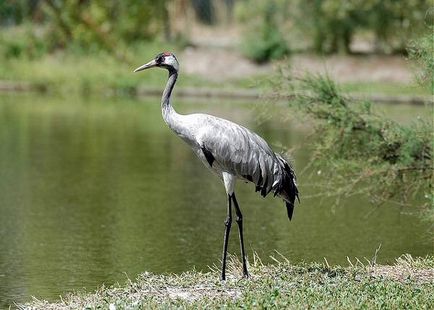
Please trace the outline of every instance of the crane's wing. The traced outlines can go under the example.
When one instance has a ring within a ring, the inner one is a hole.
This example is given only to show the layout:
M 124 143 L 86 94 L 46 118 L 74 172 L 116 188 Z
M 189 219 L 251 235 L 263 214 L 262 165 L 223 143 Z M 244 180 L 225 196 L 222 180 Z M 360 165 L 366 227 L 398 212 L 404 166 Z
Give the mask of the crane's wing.
M 263 196 L 267 195 L 272 189 L 275 191 L 282 178 L 282 171 L 275 153 L 271 149 L 265 141 L 258 135 L 244 127 L 229 121 L 207 115 L 206 120 L 196 136 L 198 142 L 210 166 L 214 165 L 218 165 L 221 169 L 246 180 L 253 182 L 256 186 L 256 191 L 260 190 Z

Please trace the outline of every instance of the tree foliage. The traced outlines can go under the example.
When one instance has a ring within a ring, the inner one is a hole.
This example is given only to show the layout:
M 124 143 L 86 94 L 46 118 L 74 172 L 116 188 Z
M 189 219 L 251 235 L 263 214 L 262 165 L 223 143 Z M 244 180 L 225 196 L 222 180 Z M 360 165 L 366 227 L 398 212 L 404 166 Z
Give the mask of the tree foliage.
M 282 17 L 281 13 L 282 5 L 281 1 L 274 0 L 267 2 L 259 2 L 252 6 L 248 7 L 243 7 L 243 10 L 248 10 L 240 17 L 243 19 L 250 19 L 251 15 L 257 15 L 257 18 L 247 24 L 249 24 L 249 31 L 246 35 L 242 44 L 242 49 L 245 55 L 251 59 L 259 63 L 262 63 L 270 60 L 282 58 L 284 56 L 289 54 L 289 46 L 282 32 L 283 28 L 278 25 L 282 25 Z
M 166 1 L 159 1 L 155 3 L 152 1 L 135 1 L 131 0 L 123 1 L 104 1 L 100 0 L 90 1 L 79 1 L 47 0 L 44 8 L 52 36 L 56 38 L 59 43 L 65 45 L 71 40 L 85 47 L 91 47 L 95 45 L 114 50 L 119 42 L 131 42 L 137 40 L 145 40 L 151 38 L 159 31 L 160 23 L 164 15 Z
M 13 25 L 24 24 L 32 24 L 25 39 L 30 44 L 43 43 L 48 51 L 60 48 L 74 48 L 87 51 L 106 49 L 120 58 L 124 57 L 122 51 L 128 43 L 152 39 L 158 34 L 162 32 L 169 22 L 166 5 L 169 0 L 153 1 L 147 0 L 143 1 L 127 0 L 123 1 L 115 0 L 106 1 L 98 0 L 91 1 L 85 0 L 48 0 L 42 1 L 31 0 L 27 1 L 20 1 L 14 6 L 7 1 L 0 4 L 0 14 L 8 16 L 9 24 Z
M 351 98 L 343 96 L 334 82 L 327 77 L 308 75 L 301 78 L 283 77 L 283 81 L 277 89 L 277 93 L 281 96 L 293 95 L 288 103 L 302 113 L 315 120 L 317 136 L 311 164 L 319 169 L 325 166 L 321 180 L 318 184 L 326 195 L 335 195 L 339 197 L 357 194 L 368 194 L 376 202 L 385 201 L 394 199 L 400 203 L 405 204 L 410 197 L 414 198 L 419 195 L 429 195 L 432 190 L 433 164 L 433 147 L 432 124 L 426 121 L 419 119 L 409 126 L 402 125 L 374 112 L 370 102 L 354 102 Z M 427 206 L 430 203 L 425 200 Z
M 416 76 L 418 83 L 426 87 L 430 90 L 431 94 L 434 94 L 434 25 L 428 27 L 428 31 L 418 39 L 413 41 L 409 44 L 408 51 L 410 58 L 416 62 L 418 66 Z
M 262 1 L 256 0 L 244 0 L 238 6 L 239 19 L 246 25 L 246 34 L 261 42 L 261 33 L 256 26 L 268 10 L 267 4 L 273 4 L 277 9 L 274 16 L 275 23 L 272 32 L 277 32 L 283 34 L 283 39 L 287 41 L 294 40 L 303 40 L 318 53 L 335 53 L 342 52 L 347 53 L 351 52 L 351 45 L 356 34 L 364 36 L 373 37 L 375 44 L 375 51 L 380 52 L 403 52 L 408 42 L 408 38 L 422 31 L 425 25 L 424 20 L 427 11 L 431 5 L 429 0 L 409 0 L 405 1 L 385 0 L 350 1 L 328 0 L 297 0 L 293 1 L 285 0 Z M 292 46 L 299 42 L 293 42 Z M 294 36 L 297 32 L 298 37 Z
M 351 42 L 356 31 L 373 31 L 378 49 L 384 51 L 404 50 L 409 36 L 422 29 L 425 14 L 431 5 L 429 0 L 408 0 L 404 1 L 386 0 L 349 1 L 327 0 L 298 0 L 294 15 L 297 23 L 313 36 L 313 47 L 317 52 L 332 53 L 342 51 L 349 52 Z
M 404 51 L 409 38 L 426 26 L 425 15 L 431 4 L 429 0 L 408 0 L 404 1 L 388 0 L 345 1 L 329 0 L 241 0 L 236 2 L 239 19 L 246 32 L 244 51 L 249 57 L 259 62 L 282 57 L 290 52 L 288 46 L 295 47 L 301 41 L 305 42 L 317 52 L 322 53 L 351 52 L 351 44 L 356 34 L 374 35 L 377 51 L 389 52 Z M 30 24 L 28 34 L 24 41 L 30 40 L 44 46 L 45 51 L 72 46 L 85 50 L 104 49 L 119 54 L 120 45 L 124 45 L 153 38 L 162 33 L 167 40 L 171 38 L 171 24 L 177 24 L 169 19 L 177 17 L 169 14 L 169 3 L 173 4 L 173 8 L 183 7 L 185 13 L 187 6 L 194 11 L 198 22 L 213 25 L 218 23 L 219 8 L 226 7 L 227 13 L 232 15 L 234 0 L 163 0 L 159 1 L 113 0 L 7 0 L 0 2 L 0 27 L 4 27 L 23 24 Z M 13 41 L 14 49 L 22 44 Z M 293 37 L 296 32 L 299 37 Z

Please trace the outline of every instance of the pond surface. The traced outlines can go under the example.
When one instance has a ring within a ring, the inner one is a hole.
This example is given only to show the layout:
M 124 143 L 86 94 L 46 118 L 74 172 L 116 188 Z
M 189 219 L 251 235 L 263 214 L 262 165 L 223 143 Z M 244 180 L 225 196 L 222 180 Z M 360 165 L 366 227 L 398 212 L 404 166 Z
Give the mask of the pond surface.
M 218 179 L 205 169 L 186 144 L 168 129 L 162 120 L 158 98 L 150 100 L 61 98 L 40 97 L 31 95 L 4 96 L 0 96 L 0 308 L 12 303 L 30 300 L 30 296 L 51 300 L 72 290 L 92 290 L 103 284 L 122 283 L 142 272 L 175 273 L 193 269 L 207 271 L 209 266 L 219 263 L 222 249 L 226 200 L 224 188 Z M 421 221 L 417 215 L 393 206 L 372 207 L 365 196 L 342 201 L 336 208 L 327 199 L 307 198 L 314 193 L 307 184 L 315 181 L 299 174 L 302 205 L 296 207 L 292 223 L 288 221 L 282 201 L 269 195 L 265 200 L 257 194 L 251 184 L 237 183 L 238 200 L 244 215 L 246 244 L 250 259 L 255 250 L 265 263 L 273 261 L 268 257 L 277 250 L 293 262 L 323 261 L 324 256 L 330 264 L 347 264 L 346 257 L 372 257 L 377 247 L 381 244 L 378 261 L 382 263 L 391 262 L 401 254 L 424 255 L 432 252 L 432 245 L 426 233 L 429 225 Z M 282 116 L 291 113 L 281 105 L 271 113 L 252 104 L 208 102 L 186 103 L 179 101 L 174 106 L 181 112 L 204 111 L 239 122 L 260 134 L 278 151 L 280 145 L 293 148 L 296 170 L 301 172 L 309 160 L 308 127 Z M 407 120 L 424 110 L 405 107 L 405 114 L 397 107 L 389 107 L 389 112 Z M 239 254 L 237 230 L 235 225 L 230 242 L 230 252 Z

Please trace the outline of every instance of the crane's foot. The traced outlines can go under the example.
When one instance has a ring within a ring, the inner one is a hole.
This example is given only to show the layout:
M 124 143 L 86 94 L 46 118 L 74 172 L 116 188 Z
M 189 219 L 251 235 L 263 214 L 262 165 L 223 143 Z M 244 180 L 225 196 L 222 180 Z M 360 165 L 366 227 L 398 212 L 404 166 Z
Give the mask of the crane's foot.
M 249 279 L 251 278 L 250 274 L 247 271 L 243 272 L 242 280 L 243 279 Z M 222 281 L 226 281 L 226 277 L 225 275 L 221 275 L 221 276 L 220 280 Z
M 224 272 L 222 272 L 222 274 L 220 278 L 221 281 L 226 281 L 226 273 Z
M 243 272 L 243 277 L 244 279 L 248 279 L 251 278 L 250 274 L 246 271 Z

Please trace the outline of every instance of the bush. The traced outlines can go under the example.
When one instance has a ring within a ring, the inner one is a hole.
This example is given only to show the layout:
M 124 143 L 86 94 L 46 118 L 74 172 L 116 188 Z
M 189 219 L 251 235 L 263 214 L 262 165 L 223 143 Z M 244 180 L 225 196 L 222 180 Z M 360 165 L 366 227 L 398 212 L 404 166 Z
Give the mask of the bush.
M 250 26 L 245 39 L 242 45 L 242 51 L 247 57 L 259 63 L 263 63 L 274 59 L 278 59 L 290 53 L 290 50 L 284 37 L 280 31 L 279 22 L 279 5 L 275 1 L 271 1 L 263 5 L 254 6 L 257 11 L 259 23 L 255 25 L 248 25 Z M 253 17 L 253 23 L 257 20 Z
M 407 50 L 409 54 L 410 59 L 415 60 L 418 64 L 419 70 L 416 75 L 417 82 L 421 85 L 426 87 L 430 90 L 431 94 L 434 94 L 434 76 L 433 78 L 434 70 L 434 37 L 433 35 L 434 27 L 430 26 L 427 33 L 417 40 L 411 42 Z
M 48 51 L 49 47 L 42 36 L 38 36 L 37 33 L 41 34 L 44 30 L 40 27 L 36 30 L 27 24 L 11 28 L 10 31 L 6 31 L 0 32 L 0 57 L 7 58 L 24 58 L 32 59 L 39 58 Z
M 296 0 L 293 8 L 295 24 L 304 29 L 306 35 L 313 38 L 313 46 L 316 52 L 323 53 L 350 52 L 350 47 L 354 34 L 358 31 L 368 31 L 374 34 L 378 51 L 385 52 L 402 51 L 407 43 L 408 37 L 421 30 L 423 23 L 423 17 L 430 5 L 427 0 L 409 0 L 405 1 L 385 0 L 358 1 L 318 0 Z
M 374 112 L 369 102 L 357 103 L 341 94 L 335 83 L 327 77 L 309 75 L 300 79 L 281 77 L 283 82 L 277 87 L 280 97 L 287 98 L 291 96 L 289 104 L 305 115 L 313 119 L 317 125 L 318 139 L 314 147 L 311 163 L 315 168 L 328 167 L 322 174 L 323 182 L 316 176 L 316 186 L 327 196 L 343 197 L 358 194 L 367 194 L 377 203 L 393 199 L 404 205 L 411 198 L 424 193 L 427 199 L 432 191 L 432 165 L 433 155 L 432 124 L 426 120 L 418 119 L 410 126 L 404 126 Z M 424 206 L 430 207 L 430 201 L 425 201 Z
M 104 0 L 86 1 L 47 0 L 45 1 L 18 1 L 18 5 L 4 4 L 0 3 L 0 27 L 4 27 L 0 33 L 0 40 L 2 44 L 0 53 L 7 57 L 21 57 L 25 55 L 32 57 L 37 57 L 42 53 L 58 49 L 73 49 L 77 51 L 81 50 L 85 52 L 99 51 L 103 50 L 111 52 L 119 59 L 124 60 L 128 44 L 154 39 L 168 23 L 167 0 L 155 1 L 148 0 L 144 1 L 127 0 L 123 1 Z M 13 37 L 17 29 L 17 37 Z

